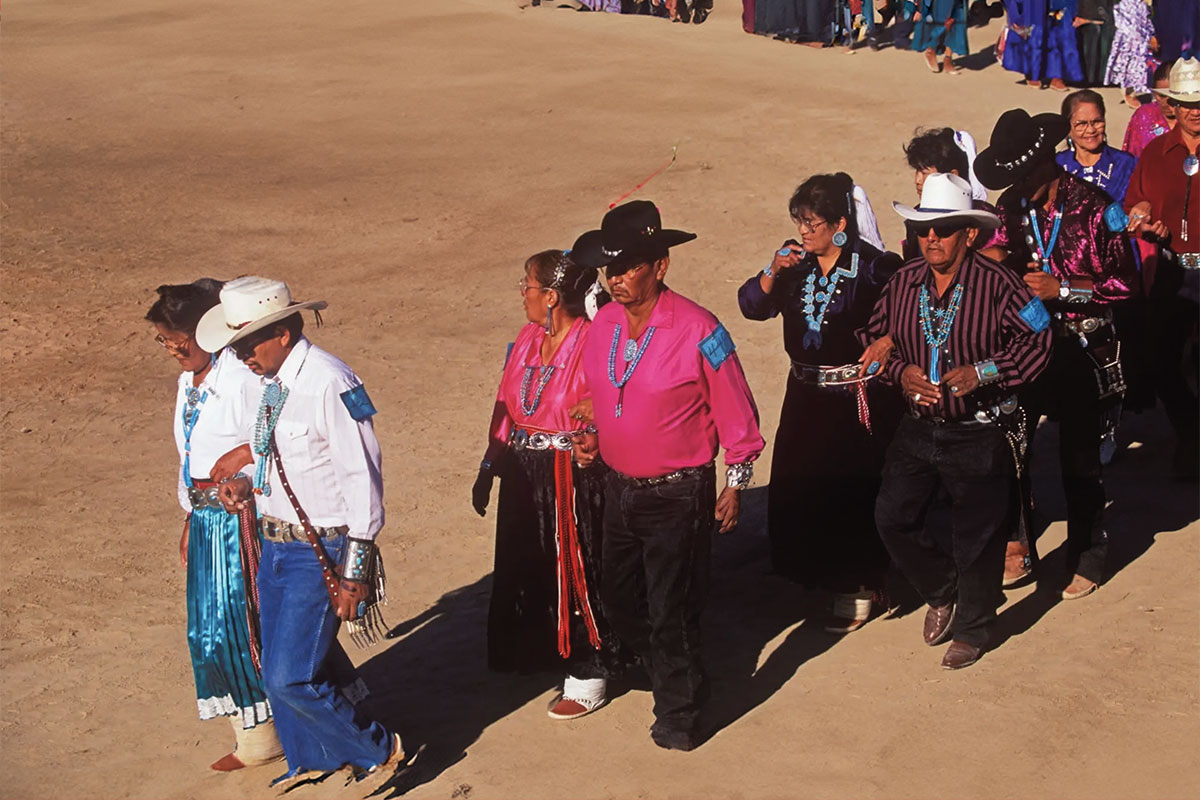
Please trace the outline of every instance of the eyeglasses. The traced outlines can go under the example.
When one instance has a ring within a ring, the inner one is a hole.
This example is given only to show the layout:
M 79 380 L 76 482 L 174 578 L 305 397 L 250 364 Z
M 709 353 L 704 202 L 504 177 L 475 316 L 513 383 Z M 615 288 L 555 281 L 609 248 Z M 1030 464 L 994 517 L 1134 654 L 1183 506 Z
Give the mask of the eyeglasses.
M 242 339 L 229 345 L 237 358 L 243 361 L 253 356 L 260 345 L 272 338 L 275 338 L 276 334 L 274 327 L 270 327 L 263 330 L 253 333 Z
M 609 281 L 626 278 L 644 267 L 648 266 L 647 261 L 635 264 L 610 264 L 604 268 L 605 276 Z
M 540 291 L 549 291 L 548 287 L 536 286 L 529 286 L 527 277 L 522 277 L 518 283 L 520 294 L 525 295 L 529 289 L 534 289 Z
M 816 229 L 823 225 L 828 224 L 826 220 L 818 218 L 794 218 L 794 222 L 797 224 L 798 228 L 801 232 L 815 233 Z
M 913 223 L 911 222 L 907 224 L 907 230 L 921 238 L 929 238 L 931 230 L 940 239 L 946 239 L 966 229 L 961 224 L 951 223 L 936 224 L 924 223 Z
M 175 354 L 180 353 L 188 349 L 191 339 L 190 337 L 182 340 L 173 340 L 159 334 L 154 337 L 154 341 L 169 352 Z
M 1106 122 L 1104 118 L 1098 119 L 1074 121 L 1071 126 L 1074 131 L 1081 132 L 1090 128 L 1096 130 L 1100 130 L 1106 128 Z

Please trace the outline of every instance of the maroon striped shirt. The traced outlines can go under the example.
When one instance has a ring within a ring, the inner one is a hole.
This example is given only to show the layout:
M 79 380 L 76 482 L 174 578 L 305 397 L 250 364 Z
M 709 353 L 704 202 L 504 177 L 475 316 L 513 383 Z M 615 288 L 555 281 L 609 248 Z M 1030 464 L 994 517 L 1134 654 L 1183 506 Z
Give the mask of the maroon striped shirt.
M 1000 381 L 978 389 L 965 397 L 953 397 L 946 388 L 939 404 L 918 407 L 910 398 L 905 398 L 920 416 L 959 420 L 971 419 L 978 409 L 1010 395 L 1041 373 L 1049 362 L 1052 338 L 1047 312 L 1024 282 L 1007 268 L 977 253 L 970 253 L 940 301 L 947 305 L 956 285 L 963 288 L 960 305 L 947 340 L 942 349 L 939 366 L 943 377 L 954 367 L 992 359 L 1000 372 Z M 890 332 L 896 347 L 885 369 L 885 375 L 899 387 L 901 371 L 909 364 L 916 364 L 927 377 L 931 368 L 930 350 L 920 326 L 920 288 L 927 284 L 931 301 L 939 303 L 933 284 L 932 271 L 923 257 L 907 262 L 887 283 L 866 327 L 857 333 L 864 346 Z

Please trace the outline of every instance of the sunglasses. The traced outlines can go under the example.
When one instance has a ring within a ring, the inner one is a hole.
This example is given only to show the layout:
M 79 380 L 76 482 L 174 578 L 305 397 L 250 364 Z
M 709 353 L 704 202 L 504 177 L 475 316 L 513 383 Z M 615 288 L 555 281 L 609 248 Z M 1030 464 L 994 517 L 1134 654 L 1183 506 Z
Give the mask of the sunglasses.
M 606 278 L 610 280 L 630 275 L 645 266 L 650 266 L 646 261 L 639 263 L 630 263 L 620 264 L 616 263 L 608 265 L 604 270 Z
M 256 332 L 230 345 L 230 347 L 238 359 L 243 361 L 253 356 L 258 347 L 263 343 L 277 336 L 274 326 L 258 332 Z
M 941 239 L 946 239 L 966 229 L 965 226 L 957 223 L 944 223 L 940 224 L 922 223 L 915 223 L 909 222 L 906 226 L 908 231 L 914 234 L 920 238 L 928 238 L 931 230 Z
M 1168 104 L 1176 108 L 1180 108 L 1190 110 L 1195 110 L 1200 109 L 1200 101 L 1188 102 L 1181 101 L 1173 98 L 1168 99 Z

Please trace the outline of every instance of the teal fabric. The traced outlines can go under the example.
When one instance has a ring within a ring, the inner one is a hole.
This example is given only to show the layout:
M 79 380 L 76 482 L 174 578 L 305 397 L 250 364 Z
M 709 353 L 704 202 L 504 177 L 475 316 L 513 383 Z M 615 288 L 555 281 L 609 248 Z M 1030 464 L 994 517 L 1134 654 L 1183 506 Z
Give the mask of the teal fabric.
M 911 49 L 915 51 L 936 50 L 941 51 L 947 49 L 956 56 L 968 56 L 967 27 L 967 0 L 922 0 L 919 4 L 922 14 L 922 19 L 915 23 Z M 952 17 L 954 22 L 948 33 L 945 29 L 946 20 Z
M 199 712 L 202 719 L 218 716 L 238 716 L 245 729 L 267 721 L 271 714 L 264 689 L 251 659 L 247 619 L 245 586 L 241 562 L 238 517 L 218 508 L 204 508 L 192 512 L 189 525 L 187 576 L 188 640 L 194 674 Z

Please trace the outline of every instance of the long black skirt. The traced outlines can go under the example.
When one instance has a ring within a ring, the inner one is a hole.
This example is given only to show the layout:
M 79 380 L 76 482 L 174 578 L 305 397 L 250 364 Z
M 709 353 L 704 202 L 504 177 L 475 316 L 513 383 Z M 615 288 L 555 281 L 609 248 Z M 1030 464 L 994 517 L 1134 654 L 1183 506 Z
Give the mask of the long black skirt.
M 875 381 L 868 385 L 872 434 L 859 423 L 855 391 L 842 388 L 823 388 L 801 383 L 790 375 L 773 452 L 768 498 L 768 525 L 773 570 L 808 587 L 837 592 L 853 592 L 864 586 L 870 589 L 883 588 L 889 559 L 874 523 L 875 502 L 879 489 L 884 453 L 899 420 L 902 405 L 894 390 Z
M 569 624 L 570 654 L 565 660 L 559 653 L 558 638 L 559 601 L 557 531 L 554 451 L 509 450 L 501 470 L 492 594 L 488 622 L 488 668 L 500 672 L 564 671 L 578 678 L 609 677 L 618 671 L 619 646 L 604 619 L 599 596 L 601 581 L 601 544 L 606 466 L 598 460 L 586 470 L 572 464 L 578 538 L 586 577 L 588 599 L 602 644 L 599 650 L 591 644 L 583 616 L 572 605 Z
M 835 0 L 756 0 L 754 33 L 777 36 L 791 40 L 803 42 L 820 42 L 827 43 L 831 41 L 835 14 Z

